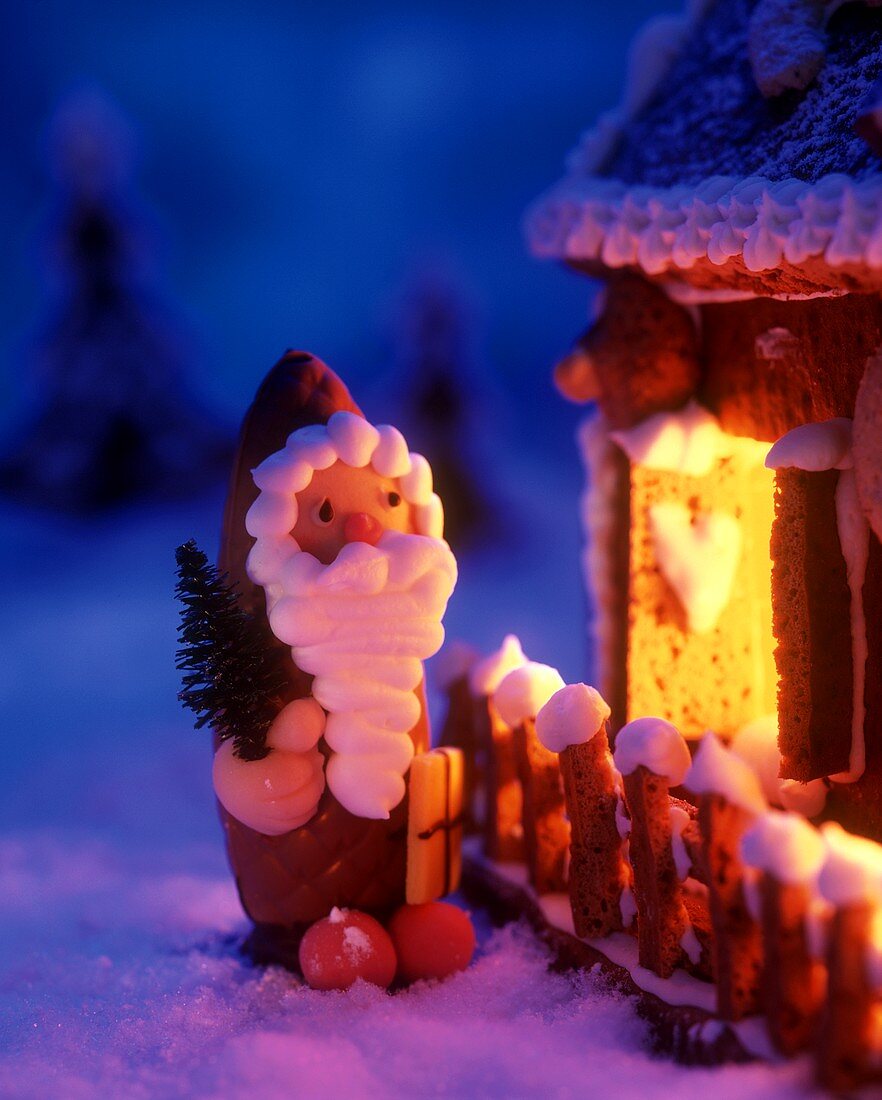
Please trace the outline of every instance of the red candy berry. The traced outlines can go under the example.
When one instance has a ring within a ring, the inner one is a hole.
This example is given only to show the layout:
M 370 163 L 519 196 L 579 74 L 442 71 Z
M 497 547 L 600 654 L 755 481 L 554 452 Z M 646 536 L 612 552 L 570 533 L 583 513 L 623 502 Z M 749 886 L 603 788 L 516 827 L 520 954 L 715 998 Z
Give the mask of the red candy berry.
M 454 905 L 439 901 L 416 905 L 405 905 L 396 912 L 389 923 L 388 927 L 398 958 L 398 977 L 407 982 L 431 978 L 444 978 L 467 967 L 473 955 L 476 944 L 475 932 L 469 915 Z
M 299 950 L 299 962 L 304 977 L 311 988 L 319 990 L 347 990 L 358 978 L 387 989 L 395 976 L 397 960 L 394 947 L 389 935 L 375 919 L 359 911 L 334 908 L 328 917 L 316 922 L 308 929 L 301 942 Z

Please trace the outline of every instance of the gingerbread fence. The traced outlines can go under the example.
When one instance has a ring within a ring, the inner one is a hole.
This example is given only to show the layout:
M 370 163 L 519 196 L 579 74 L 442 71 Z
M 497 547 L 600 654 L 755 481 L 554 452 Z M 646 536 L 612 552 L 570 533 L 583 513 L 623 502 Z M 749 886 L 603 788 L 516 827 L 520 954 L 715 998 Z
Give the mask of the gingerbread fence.
M 446 725 L 446 738 L 481 763 L 466 794 L 486 859 L 526 861 L 530 884 L 537 896 L 561 890 L 569 895 L 575 935 L 600 947 L 613 932 L 635 937 L 640 966 L 665 980 L 681 969 L 715 986 L 716 1016 L 727 1023 L 761 1015 L 773 1048 L 784 1058 L 810 1052 L 819 1083 L 839 1092 L 882 1077 L 882 846 L 849 834 L 832 822 L 816 827 L 802 815 L 768 807 L 758 775 L 710 732 L 694 754 L 672 724 L 653 718 L 638 719 L 620 729 L 611 748 L 607 727 L 609 709 L 595 690 L 583 684 L 565 686 L 551 668 L 526 662 L 512 670 L 511 645 L 504 661 L 496 654 L 447 685 L 458 717 Z

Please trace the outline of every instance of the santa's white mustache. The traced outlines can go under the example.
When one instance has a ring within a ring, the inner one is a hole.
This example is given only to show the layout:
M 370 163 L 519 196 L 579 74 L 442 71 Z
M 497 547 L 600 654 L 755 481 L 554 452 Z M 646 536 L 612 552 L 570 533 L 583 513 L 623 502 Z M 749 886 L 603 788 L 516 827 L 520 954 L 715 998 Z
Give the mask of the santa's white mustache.
M 444 540 L 386 531 L 375 547 L 364 543 L 348 543 L 331 565 L 323 565 L 310 554 L 298 551 L 287 558 L 266 587 L 273 594 L 269 621 L 275 636 L 291 647 L 293 659 L 300 669 L 314 676 L 313 695 L 329 714 L 325 738 L 334 753 L 327 767 L 328 786 L 349 811 L 364 817 L 386 817 L 404 794 L 403 776 L 412 760 L 413 744 L 409 735 L 419 718 L 420 705 L 414 693 L 423 676 L 422 662 L 440 649 L 444 635 L 441 619 L 456 580 L 456 561 Z

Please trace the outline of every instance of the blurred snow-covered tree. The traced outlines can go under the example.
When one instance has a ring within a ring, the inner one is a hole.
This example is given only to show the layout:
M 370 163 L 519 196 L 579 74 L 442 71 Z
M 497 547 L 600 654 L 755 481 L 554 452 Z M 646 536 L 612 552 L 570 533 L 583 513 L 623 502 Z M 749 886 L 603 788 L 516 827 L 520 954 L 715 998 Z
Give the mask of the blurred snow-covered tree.
M 127 118 L 101 92 L 90 90 L 77 92 L 61 103 L 49 127 L 48 153 L 53 180 L 55 211 L 47 233 L 49 306 L 31 349 L 29 377 L 34 408 L 0 458 L 0 491 L 32 504 L 83 514 L 146 497 L 185 497 L 221 479 L 231 453 L 230 435 L 189 391 L 184 376 L 184 342 L 154 288 L 149 265 L 147 217 L 139 208 L 133 178 L 135 140 Z
M 395 329 L 395 372 L 402 395 L 401 417 L 409 438 L 431 462 L 436 489 L 445 505 L 445 535 L 455 547 L 481 539 L 490 532 L 495 512 L 487 476 L 488 464 L 481 458 L 486 440 L 482 439 L 481 413 L 484 398 L 475 343 L 475 324 L 469 301 L 452 278 L 441 271 L 426 271 L 410 283 L 399 301 Z

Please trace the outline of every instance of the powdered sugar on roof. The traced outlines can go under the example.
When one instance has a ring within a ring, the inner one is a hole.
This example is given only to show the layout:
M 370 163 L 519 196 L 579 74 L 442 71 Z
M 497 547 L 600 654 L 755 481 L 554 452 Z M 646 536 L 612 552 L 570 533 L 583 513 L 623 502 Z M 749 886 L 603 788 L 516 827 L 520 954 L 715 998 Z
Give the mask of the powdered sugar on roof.
M 747 52 L 748 4 L 743 0 L 714 5 L 707 18 L 691 24 L 686 43 L 649 99 L 629 120 L 621 108 L 615 116 L 621 125 L 613 134 L 609 115 L 602 120 L 605 148 L 591 135 L 570 159 L 567 177 L 536 204 L 528 216 L 528 239 L 535 254 L 610 267 L 639 266 L 650 275 L 685 272 L 704 260 L 721 267 L 735 260 L 750 272 L 763 272 L 821 257 L 831 268 L 851 263 L 882 267 L 882 177 L 876 156 L 853 128 L 866 93 L 882 72 L 882 11 L 851 5 L 835 13 L 828 29 L 828 54 L 820 74 L 806 92 L 771 109 L 754 84 Z

